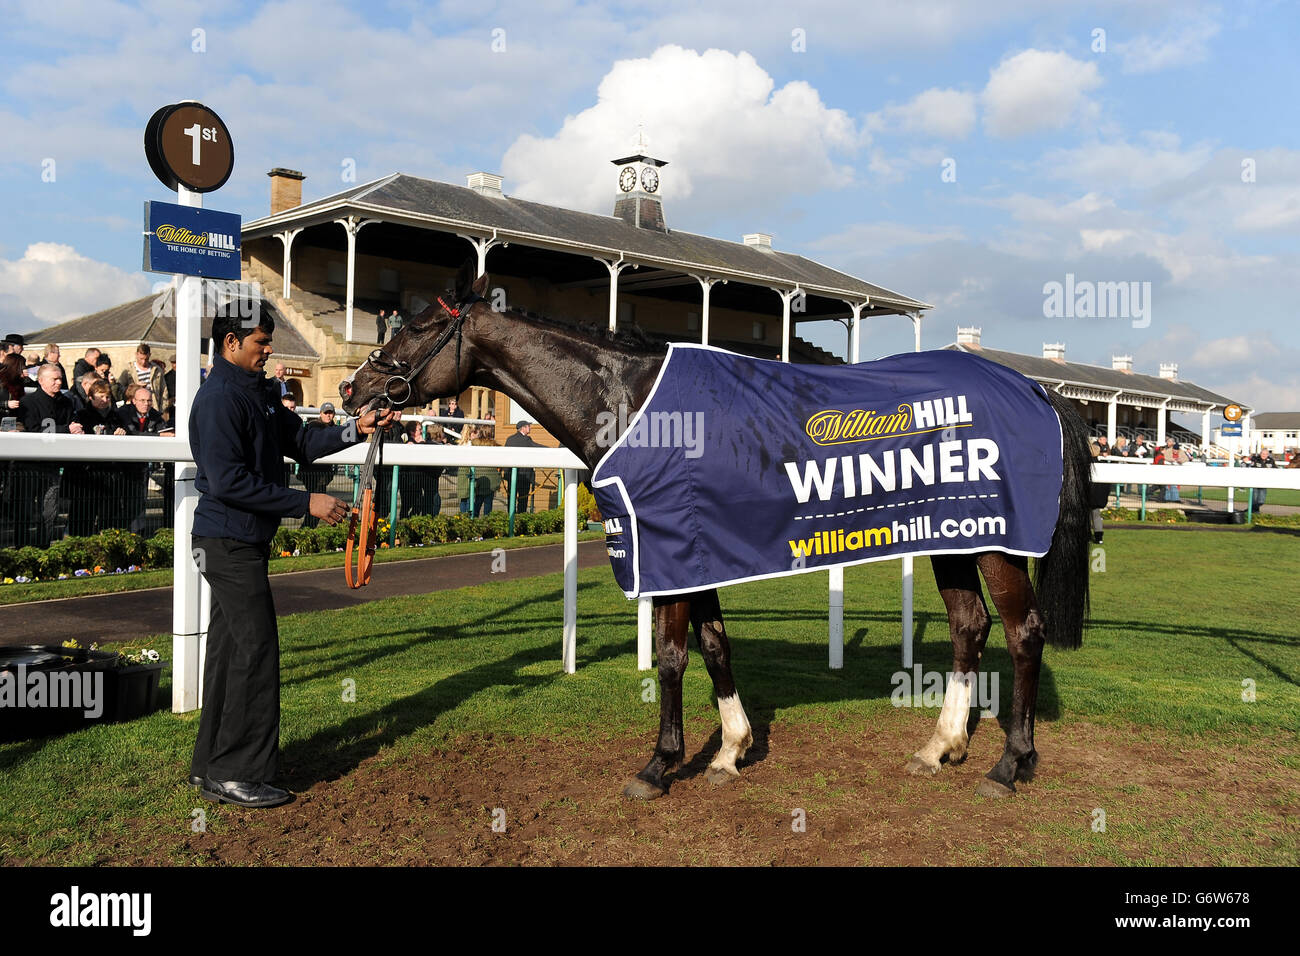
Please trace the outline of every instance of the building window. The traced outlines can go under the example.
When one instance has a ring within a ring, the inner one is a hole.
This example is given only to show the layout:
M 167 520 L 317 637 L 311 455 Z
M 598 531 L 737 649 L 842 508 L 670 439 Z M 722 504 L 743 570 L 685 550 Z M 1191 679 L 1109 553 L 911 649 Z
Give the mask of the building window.
M 337 261 L 330 261 L 327 265 L 327 282 L 331 285 L 346 286 L 346 279 L 347 273 L 345 263 Z

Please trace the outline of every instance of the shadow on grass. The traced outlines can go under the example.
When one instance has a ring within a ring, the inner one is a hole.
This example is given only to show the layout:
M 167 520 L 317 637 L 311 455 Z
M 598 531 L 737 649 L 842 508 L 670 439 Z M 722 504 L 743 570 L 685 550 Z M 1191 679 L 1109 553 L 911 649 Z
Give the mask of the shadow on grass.
M 282 687 L 308 683 L 325 677 L 352 674 L 359 669 L 436 641 L 469 640 L 498 640 L 504 637 L 537 633 L 548 626 L 555 626 L 562 618 L 548 614 L 532 618 L 515 617 L 520 610 L 559 605 L 563 598 L 562 588 L 545 594 L 493 609 L 491 613 L 472 620 L 423 628 L 371 633 L 364 636 L 370 647 L 353 653 L 337 654 L 339 646 L 352 638 L 341 634 L 336 640 L 310 645 L 292 645 L 288 650 L 296 656 L 315 651 L 334 651 L 321 668 L 314 670 L 291 668 L 294 676 L 281 679 Z M 584 626 L 607 620 L 626 621 L 625 616 L 610 614 L 586 614 L 583 618 Z M 599 582 L 578 582 L 577 593 L 600 587 Z M 511 618 L 511 627 L 502 627 L 496 621 L 505 617 Z

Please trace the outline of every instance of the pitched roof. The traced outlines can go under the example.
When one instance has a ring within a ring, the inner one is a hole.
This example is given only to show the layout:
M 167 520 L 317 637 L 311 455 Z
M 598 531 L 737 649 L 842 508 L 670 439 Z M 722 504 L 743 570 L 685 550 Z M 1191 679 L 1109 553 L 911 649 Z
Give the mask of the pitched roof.
M 159 294 L 147 296 L 85 316 L 24 334 L 29 347 L 48 343 L 104 346 L 114 342 L 146 342 L 152 345 L 173 346 L 176 341 L 176 328 L 170 288 Z M 275 354 L 288 358 L 318 361 L 319 355 L 269 301 L 263 300 L 276 318 Z M 210 338 L 215 302 L 208 298 L 201 326 L 201 337 Z
M 1040 381 L 1069 382 L 1097 387 L 1181 398 L 1200 403 L 1219 405 L 1234 404 L 1234 400 L 1190 382 L 1170 379 L 1087 364 L 1067 362 L 982 347 L 971 348 L 958 344 L 950 344 L 945 348 L 970 352 L 1011 368 L 1030 378 Z
M 803 256 L 675 230 L 661 232 L 636 227 L 616 217 L 587 213 L 505 196 L 489 196 L 469 188 L 398 173 L 243 225 L 244 240 L 268 236 L 290 225 L 332 221 L 347 209 L 388 220 L 515 239 L 524 245 L 545 244 L 576 252 L 596 252 L 687 272 L 700 272 L 743 280 L 788 283 L 831 298 L 870 299 L 873 307 L 905 313 L 932 308 L 929 304 L 843 273 Z
M 1300 430 L 1300 412 L 1267 412 L 1253 415 L 1251 419 L 1252 427 L 1256 430 L 1268 429 L 1273 430 Z

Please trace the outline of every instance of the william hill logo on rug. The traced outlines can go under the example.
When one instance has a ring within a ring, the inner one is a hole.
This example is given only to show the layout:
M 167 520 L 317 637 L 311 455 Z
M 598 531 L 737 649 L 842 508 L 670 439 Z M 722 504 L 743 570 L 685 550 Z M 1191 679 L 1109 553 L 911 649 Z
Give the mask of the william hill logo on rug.
M 901 403 L 894 412 L 882 414 L 874 410 L 856 409 L 848 412 L 832 409 L 817 412 L 808 419 L 805 426 L 806 432 L 818 446 L 871 440 L 917 433 L 937 427 L 948 427 L 972 422 L 972 417 L 967 409 L 966 395 L 958 395 L 912 403 Z

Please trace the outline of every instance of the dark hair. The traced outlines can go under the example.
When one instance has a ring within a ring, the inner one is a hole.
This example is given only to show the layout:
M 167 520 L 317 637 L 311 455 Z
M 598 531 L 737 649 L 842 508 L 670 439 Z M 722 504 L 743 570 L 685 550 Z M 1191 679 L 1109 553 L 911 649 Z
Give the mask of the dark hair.
M 241 345 L 246 337 L 257 328 L 271 336 L 274 332 L 275 326 L 274 316 L 263 300 L 258 300 L 257 320 L 255 324 L 251 316 L 245 317 L 239 313 L 245 310 L 235 309 L 224 310 L 231 314 L 214 316 L 212 324 L 212 337 L 215 341 L 219 355 L 223 349 L 226 335 L 233 334 Z
M 21 399 L 23 395 L 23 388 L 22 381 L 25 376 L 25 364 L 21 356 L 15 353 L 5 354 L 0 361 L 0 386 L 8 391 L 11 398 Z
M 151 347 L 146 343 L 140 343 L 137 347 L 136 354 L 142 354 L 147 357 L 151 357 Z

